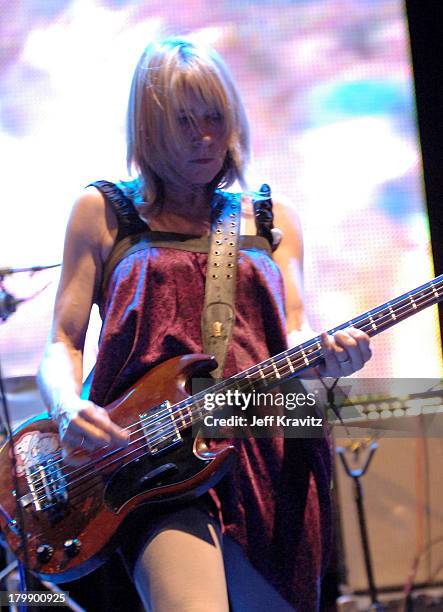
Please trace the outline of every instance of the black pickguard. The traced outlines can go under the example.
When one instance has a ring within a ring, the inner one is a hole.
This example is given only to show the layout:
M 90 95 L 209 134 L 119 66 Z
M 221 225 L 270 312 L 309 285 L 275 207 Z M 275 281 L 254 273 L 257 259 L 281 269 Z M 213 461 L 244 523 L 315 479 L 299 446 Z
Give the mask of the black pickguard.
M 140 458 L 137 458 L 115 471 L 106 483 L 104 493 L 104 503 L 111 512 L 118 513 L 127 502 L 138 495 L 166 485 L 172 485 L 191 478 L 207 466 L 210 460 L 200 460 L 193 452 L 194 439 L 189 431 L 183 435 L 183 441 L 174 447 L 166 449 L 154 456 L 147 455 Z M 159 494 L 153 501 L 161 502 L 163 495 Z M 171 494 L 167 493 L 164 497 L 171 499 Z

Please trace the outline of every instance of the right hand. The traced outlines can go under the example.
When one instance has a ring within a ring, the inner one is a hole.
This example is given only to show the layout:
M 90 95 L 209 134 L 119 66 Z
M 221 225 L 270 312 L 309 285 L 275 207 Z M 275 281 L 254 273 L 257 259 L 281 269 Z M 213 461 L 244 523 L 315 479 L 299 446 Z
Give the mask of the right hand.
M 59 406 L 55 417 L 57 422 L 64 455 L 68 462 L 75 464 L 85 463 L 89 458 L 89 454 L 107 447 L 116 448 L 127 446 L 129 439 L 129 434 L 113 422 L 105 409 L 97 406 L 92 401 L 76 398 L 68 403 Z

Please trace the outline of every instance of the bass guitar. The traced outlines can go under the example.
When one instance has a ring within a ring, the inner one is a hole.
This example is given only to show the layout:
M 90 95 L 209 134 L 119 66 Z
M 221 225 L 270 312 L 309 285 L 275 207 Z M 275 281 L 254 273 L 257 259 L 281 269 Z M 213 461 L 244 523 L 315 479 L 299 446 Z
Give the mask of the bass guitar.
M 117 545 L 119 527 L 130 512 L 142 504 L 168 504 L 197 497 L 215 485 L 232 466 L 236 455 L 234 447 L 228 444 L 215 452 L 210 450 L 202 437 L 193 435 L 194 427 L 199 425 L 207 413 L 204 398 L 206 392 L 226 394 L 235 390 L 248 393 L 265 388 L 271 388 L 319 363 L 323 354 L 319 335 L 306 342 L 272 357 L 202 392 L 188 395 L 190 378 L 215 367 L 214 359 L 208 355 L 196 354 L 175 357 L 153 368 L 121 397 L 106 407 L 112 419 L 130 434 L 128 446 L 114 450 L 106 449 L 90 454 L 87 463 L 76 465 L 64 461 L 56 423 L 46 413 L 36 416 L 19 427 L 13 434 L 13 446 L 8 439 L 0 450 L 0 525 L 11 549 L 20 560 L 26 560 L 29 569 L 44 579 L 59 583 L 76 579 L 88 573 L 100 565 Z M 373 336 L 443 299 L 443 274 L 433 280 L 413 290 L 332 329 L 330 333 L 352 326 Z M 16 457 L 16 480 L 12 468 L 12 446 Z

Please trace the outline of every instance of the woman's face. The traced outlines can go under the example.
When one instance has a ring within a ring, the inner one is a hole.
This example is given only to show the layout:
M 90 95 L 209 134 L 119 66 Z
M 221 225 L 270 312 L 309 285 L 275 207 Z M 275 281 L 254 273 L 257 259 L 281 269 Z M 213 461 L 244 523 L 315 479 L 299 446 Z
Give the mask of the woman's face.
M 216 176 L 222 168 L 226 155 L 228 145 L 224 127 L 224 118 L 216 109 L 212 108 L 200 98 L 194 94 L 189 94 L 188 105 L 193 119 L 191 120 L 183 109 L 178 109 L 177 120 L 185 145 L 178 155 L 176 160 L 177 164 L 176 169 L 187 181 L 194 185 L 204 185 L 210 183 Z

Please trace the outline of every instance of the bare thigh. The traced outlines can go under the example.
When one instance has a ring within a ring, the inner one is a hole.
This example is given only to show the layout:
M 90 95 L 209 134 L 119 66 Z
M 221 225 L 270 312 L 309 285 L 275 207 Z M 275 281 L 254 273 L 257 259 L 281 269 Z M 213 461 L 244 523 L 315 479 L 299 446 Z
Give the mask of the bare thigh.
M 145 608 L 151 612 L 208 612 L 260 612 L 264 610 L 275 612 L 293 612 L 294 610 L 250 563 L 240 546 L 227 536 L 222 537 L 219 525 L 203 511 L 193 506 L 170 514 L 161 521 L 147 542 L 137 560 L 134 571 L 134 581 Z
M 218 524 L 205 513 L 197 508 L 189 507 L 173 513 L 159 523 L 153 535 L 149 538 L 136 563 L 134 571 L 134 581 L 145 608 L 153 612 L 205 612 L 229 612 L 229 606 L 223 560 L 220 528 Z

